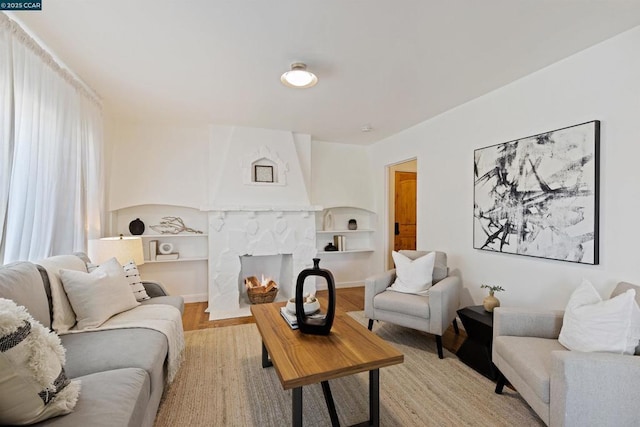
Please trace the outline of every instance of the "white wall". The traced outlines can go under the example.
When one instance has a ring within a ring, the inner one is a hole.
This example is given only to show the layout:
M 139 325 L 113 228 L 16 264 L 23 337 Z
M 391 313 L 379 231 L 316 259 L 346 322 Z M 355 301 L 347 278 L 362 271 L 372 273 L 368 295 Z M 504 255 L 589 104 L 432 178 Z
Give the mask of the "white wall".
M 110 226 L 104 235 L 115 235 L 126 230 L 126 224 L 137 216 L 154 217 L 145 222 L 149 227 L 157 218 L 147 212 L 150 205 L 159 205 L 163 215 L 177 215 L 173 206 L 183 206 L 197 209 L 222 203 L 227 204 L 237 202 L 244 205 L 268 204 L 264 187 L 246 199 L 233 199 L 240 189 L 244 190 L 240 177 L 236 177 L 234 192 L 224 191 L 223 197 L 219 197 L 220 184 L 230 184 L 227 168 L 232 161 L 237 170 L 240 153 L 236 151 L 229 160 L 227 153 L 233 152 L 232 141 L 238 145 L 251 143 L 252 150 L 261 145 L 271 146 L 281 156 L 290 156 L 292 152 L 280 148 L 283 135 L 287 144 L 293 144 L 299 161 L 289 157 L 284 159 L 289 165 L 289 186 L 296 188 L 295 197 L 283 201 L 295 205 L 312 204 L 326 207 L 343 206 L 355 206 L 371 210 L 375 208 L 370 159 L 366 147 L 314 141 L 307 135 L 283 131 L 212 125 L 201 126 L 154 123 L 128 123 L 110 120 L 106 141 L 107 153 L 108 211 L 120 210 L 123 215 L 112 215 Z M 207 299 L 207 275 L 206 262 L 197 261 L 184 263 L 143 264 L 141 271 L 144 279 L 161 280 L 173 293 L 184 295 L 190 301 Z M 362 280 L 370 273 L 371 253 L 324 257 L 322 267 L 335 270 L 336 281 L 349 284 Z M 302 188 L 311 191 L 307 200 Z
M 210 132 L 208 126 L 168 126 L 160 123 L 140 124 L 119 123 L 111 124 L 116 128 L 111 131 L 112 136 L 108 147 L 111 165 L 109 169 L 109 198 L 108 211 L 143 204 L 169 204 L 199 208 L 204 204 L 208 177 L 208 151 Z
M 619 280 L 640 283 L 637 243 L 640 237 L 640 230 L 635 223 L 640 212 L 640 140 L 640 54 L 640 26 L 632 30 L 573 56 L 482 97 L 384 140 L 370 148 L 378 200 L 379 224 L 385 224 L 385 166 L 412 157 L 418 158 L 418 249 L 441 249 L 448 253 L 450 267 L 462 278 L 467 294 L 462 304 L 480 304 L 486 292 L 478 288 L 482 284 L 502 285 L 507 291 L 497 294 L 503 305 L 520 305 L 563 309 L 570 294 L 585 277 L 606 297 Z M 475 149 L 584 122 L 592 120 L 601 120 L 600 225 L 600 265 L 592 266 L 475 250 L 472 243 L 473 213 L 473 153 Z M 383 266 L 384 240 L 377 241 L 376 265 Z

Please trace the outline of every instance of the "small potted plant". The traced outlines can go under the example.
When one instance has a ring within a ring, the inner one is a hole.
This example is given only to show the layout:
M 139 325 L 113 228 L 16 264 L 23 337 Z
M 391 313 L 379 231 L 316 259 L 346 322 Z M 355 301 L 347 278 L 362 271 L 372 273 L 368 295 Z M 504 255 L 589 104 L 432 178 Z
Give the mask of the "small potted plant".
M 483 305 L 484 309 L 488 312 L 492 312 L 497 307 L 501 305 L 499 299 L 494 296 L 494 292 L 504 291 L 504 288 L 500 286 L 488 285 L 484 284 L 479 287 L 481 288 L 485 288 L 489 290 L 489 295 L 483 299 Z

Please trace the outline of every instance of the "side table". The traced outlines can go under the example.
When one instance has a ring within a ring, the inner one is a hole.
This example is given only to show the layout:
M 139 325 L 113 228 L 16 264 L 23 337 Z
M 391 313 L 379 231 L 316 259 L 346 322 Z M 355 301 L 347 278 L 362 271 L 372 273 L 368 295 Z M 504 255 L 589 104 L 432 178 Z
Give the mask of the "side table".
M 462 362 L 471 367 L 491 380 L 497 380 L 498 370 L 492 362 L 493 313 L 485 311 L 483 305 L 466 307 L 457 311 L 457 313 L 466 331 L 467 337 L 459 349 L 456 354 Z

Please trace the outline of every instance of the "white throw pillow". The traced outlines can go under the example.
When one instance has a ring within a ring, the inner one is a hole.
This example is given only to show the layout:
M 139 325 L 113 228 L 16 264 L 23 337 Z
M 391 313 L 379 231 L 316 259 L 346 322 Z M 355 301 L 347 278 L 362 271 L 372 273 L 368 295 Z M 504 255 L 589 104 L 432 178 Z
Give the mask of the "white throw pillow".
M 139 271 L 135 262 L 132 260 L 126 264 L 122 266 L 126 277 L 129 282 L 132 291 L 137 301 L 141 301 L 150 299 L 142 283 Z
M 58 336 L 33 319 L 23 306 L 18 306 L 14 301 L 0 298 L 0 425 L 31 424 L 71 412 L 76 405 L 80 390 L 79 380 L 70 381 L 64 373 L 65 351 Z
M 562 328 L 559 337 L 559 343 L 571 350 L 586 352 L 608 352 L 620 354 L 633 354 L 640 338 L 640 309 L 635 300 L 635 290 L 631 289 L 613 298 L 603 301 L 599 294 L 592 284 L 585 280 L 572 294 L 565 310 Z
M 60 276 L 65 290 L 77 317 L 76 329 L 80 330 L 96 328 L 114 315 L 138 306 L 140 303 L 136 301 L 122 267 L 114 257 L 89 273 L 60 269 Z
M 399 292 L 426 295 L 429 289 L 432 285 L 434 264 L 435 264 L 435 251 L 414 260 L 393 250 L 392 255 L 396 268 L 396 279 L 389 289 Z

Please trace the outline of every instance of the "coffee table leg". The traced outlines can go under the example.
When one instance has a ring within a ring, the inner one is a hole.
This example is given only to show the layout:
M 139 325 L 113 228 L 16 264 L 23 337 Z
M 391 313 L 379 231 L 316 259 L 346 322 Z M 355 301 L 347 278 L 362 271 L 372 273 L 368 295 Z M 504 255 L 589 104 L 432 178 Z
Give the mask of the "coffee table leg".
M 297 387 L 292 390 L 292 427 L 302 427 L 303 414 L 302 407 L 302 387 Z
M 369 377 L 370 382 L 369 386 L 370 408 L 370 425 L 375 427 L 379 427 L 379 369 L 376 369 L 369 371 Z
M 273 365 L 269 358 L 268 352 L 265 345 L 264 346 L 264 342 L 262 342 L 262 367 L 265 368 L 273 366 Z
M 339 427 L 340 425 L 335 406 L 330 387 L 328 381 L 322 381 L 321 383 L 325 399 L 330 417 L 331 421 L 332 427 Z

